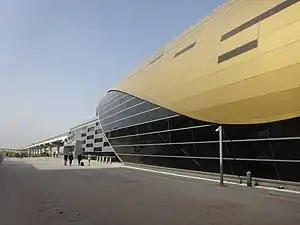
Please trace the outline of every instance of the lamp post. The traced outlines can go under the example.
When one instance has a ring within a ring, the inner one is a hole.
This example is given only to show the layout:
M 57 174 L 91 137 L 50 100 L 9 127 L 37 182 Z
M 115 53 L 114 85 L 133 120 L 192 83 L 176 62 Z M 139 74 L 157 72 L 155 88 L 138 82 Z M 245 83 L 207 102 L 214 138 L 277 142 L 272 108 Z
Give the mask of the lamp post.
M 223 130 L 222 126 L 220 126 L 214 131 L 219 132 L 219 154 L 220 170 L 220 186 L 224 186 L 223 169 Z

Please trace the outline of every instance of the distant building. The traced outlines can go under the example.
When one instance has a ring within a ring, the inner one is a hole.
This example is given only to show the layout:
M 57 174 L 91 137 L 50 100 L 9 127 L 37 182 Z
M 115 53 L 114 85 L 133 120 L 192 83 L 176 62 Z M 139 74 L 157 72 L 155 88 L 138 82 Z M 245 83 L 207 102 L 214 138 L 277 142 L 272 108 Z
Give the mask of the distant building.
M 76 157 L 80 152 L 84 155 L 89 154 L 93 156 L 115 156 L 114 151 L 108 143 L 106 138 L 104 137 L 103 132 L 97 117 L 88 120 L 69 129 L 67 141 L 64 144 L 64 152 L 74 152 Z

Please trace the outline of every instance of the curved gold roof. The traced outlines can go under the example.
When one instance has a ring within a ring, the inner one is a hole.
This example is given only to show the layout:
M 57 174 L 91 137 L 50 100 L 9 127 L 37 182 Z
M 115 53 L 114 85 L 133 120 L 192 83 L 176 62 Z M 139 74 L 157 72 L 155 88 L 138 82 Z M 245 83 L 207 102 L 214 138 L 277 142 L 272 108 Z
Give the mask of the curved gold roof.
M 300 116 L 300 0 L 274 0 L 262 1 L 234 0 L 226 3 L 203 21 L 186 32 L 177 40 L 164 48 L 145 65 L 122 81 L 115 89 L 138 97 L 173 111 L 199 120 L 227 124 L 242 124 L 261 123 L 275 121 Z

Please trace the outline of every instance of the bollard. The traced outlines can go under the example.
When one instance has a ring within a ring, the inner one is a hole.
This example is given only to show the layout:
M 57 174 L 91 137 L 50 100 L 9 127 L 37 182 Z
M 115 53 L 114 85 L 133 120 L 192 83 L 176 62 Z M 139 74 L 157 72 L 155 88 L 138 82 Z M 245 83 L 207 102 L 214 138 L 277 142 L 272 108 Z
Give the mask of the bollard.
M 246 175 L 247 181 L 247 185 L 248 187 L 252 187 L 252 176 L 250 171 L 247 171 Z
M 102 155 L 100 158 L 100 163 L 102 163 Z
M 105 157 L 105 163 L 107 163 L 108 159 L 109 158 Z
M 99 162 L 99 157 L 97 157 L 97 162 Z
M 109 163 L 112 164 L 112 157 L 109 157 Z

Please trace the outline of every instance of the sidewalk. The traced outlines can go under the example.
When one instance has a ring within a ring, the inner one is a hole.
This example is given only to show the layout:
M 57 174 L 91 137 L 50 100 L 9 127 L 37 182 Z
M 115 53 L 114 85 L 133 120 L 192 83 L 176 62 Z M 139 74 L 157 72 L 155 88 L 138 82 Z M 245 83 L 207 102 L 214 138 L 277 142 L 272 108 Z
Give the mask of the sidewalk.
M 84 166 L 78 166 L 77 164 L 77 160 L 73 160 L 73 162 L 71 166 L 67 165 L 67 166 L 64 165 L 64 161 L 63 158 L 49 158 L 49 159 L 42 157 L 36 158 L 38 157 L 34 158 L 25 158 L 21 159 L 11 158 L 5 159 L 4 163 L 7 162 L 18 162 L 27 164 L 31 165 L 40 170 L 67 170 L 78 169 L 82 170 L 91 169 L 95 169 L 114 168 L 118 168 L 122 166 L 122 164 L 120 163 L 114 163 L 110 164 L 106 163 L 100 163 L 96 161 L 91 160 L 91 165 L 89 166 L 87 160 L 81 160 L 84 162 Z

